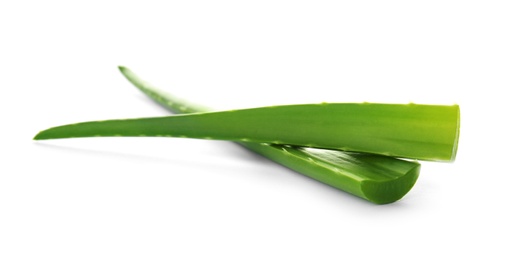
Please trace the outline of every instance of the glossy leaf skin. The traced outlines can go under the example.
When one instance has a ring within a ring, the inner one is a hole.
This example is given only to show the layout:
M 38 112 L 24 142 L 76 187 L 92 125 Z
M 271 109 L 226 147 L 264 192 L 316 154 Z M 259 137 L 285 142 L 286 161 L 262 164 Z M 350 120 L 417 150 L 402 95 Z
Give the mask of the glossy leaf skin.
M 409 192 L 416 182 L 420 172 L 421 165 L 414 161 L 408 161 L 385 156 L 354 153 L 340 151 L 282 145 L 273 145 L 262 143 L 241 142 L 240 145 L 275 162 L 316 180 L 374 203 L 379 204 L 387 204 L 399 200 Z M 122 74 L 136 87 L 159 104 L 175 113 L 187 113 L 206 112 L 210 109 L 183 100 L 156 89 L 148 83 L 142 80 L 130 70 L 124 67 L 119 67 Z
M 164 117 L 112 120 L 87 122 L 57 127 L 41 132 L 36 139 L 103 136 L 153 136 L 180 137 L 280 144 L 370 153 L 399 157 L 425 160 L 450 161 L 454 159 L 458 139 L 459 119 L 459 106 L 447 106 L 404 104 L 334 103 L 278 106 L 192 114 Z
M 404 196 L 413 186 L 419 174 L 420 166 L 417 162 L 407 161 L 385 156 L 344 152 L 338 151 L 282 145 L 242 142 L 241 145 L 278 163 L 319 181 L 377 204 L 384 204 L 396 201 Z M 121 72 L 137 87 L 150 97 L 173 112 L 184 113 L 203 112 L 207 109 L 186 102 L 154 89 L 147 83 L 140 79 L 128 69 L 120 67 Z M 34 139 L 48 139 L 52 136 L 44 136 L 45 130 Z M 78 124 L 78 129 L 85 125 Z

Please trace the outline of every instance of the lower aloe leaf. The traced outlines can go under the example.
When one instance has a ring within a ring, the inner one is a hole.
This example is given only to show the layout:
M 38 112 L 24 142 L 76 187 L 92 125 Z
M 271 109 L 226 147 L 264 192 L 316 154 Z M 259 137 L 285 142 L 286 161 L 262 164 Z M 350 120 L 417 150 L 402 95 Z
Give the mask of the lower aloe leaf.
M 240 145 L 275 162 L 311 178 L 374 203 L 379 204 L 386 204 L 394 202 L 405 196 L 415 184 L 419 175 L 421 166 L 418 162 L 377 155 L 355 153 L 322 149 L 260 143 L 241 142 Z M 150 84 L 140 78 L 130 70 L 124 67 L 119 67 L 122 74 L 135 86 L 149 97 L 172 112 L 180 114 L 187 113 L 208 112 L 208 108 L 181 99 L 155 88 Z

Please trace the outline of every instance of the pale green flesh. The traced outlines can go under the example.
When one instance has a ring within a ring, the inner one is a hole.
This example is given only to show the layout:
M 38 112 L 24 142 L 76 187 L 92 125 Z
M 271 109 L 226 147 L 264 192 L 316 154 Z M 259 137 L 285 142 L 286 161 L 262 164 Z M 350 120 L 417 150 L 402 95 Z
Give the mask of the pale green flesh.
M 378 204 L 391 203 L 401 198 L 412 188 L 419 174 L 420 166 L 417 162 L 406 161 L 385 156 L 365 154 L 283 145 L 254 143 L 250 142 L 240 142 L 243 146 L 272 160 L 312 178 Z M 154 89 L 148 84 L 142 81 L 128 69 L 120 68 L 122 72 L 132 83 L 155 101 L 175 112 L 182 113 L 191 113 L 207 111 L 205 108 L 193 105 Z M 76 124 L 78 132 L 70 133 L 68 137 L 79 137 L 84 125 Z M 137 130 L 130 135 L 135 136 L 145 135 Z M 50 139 L 48 138 L 41 138 L 41 133 L 34 139 Z M 111 136 L 118 135 L 115 130 Z M 100 134 L 93 134 L 89 136 L 96 136 Z M 158 136 L 167 134 L 154 134 Z M 116 123 L 121 121 L 112 121 Z

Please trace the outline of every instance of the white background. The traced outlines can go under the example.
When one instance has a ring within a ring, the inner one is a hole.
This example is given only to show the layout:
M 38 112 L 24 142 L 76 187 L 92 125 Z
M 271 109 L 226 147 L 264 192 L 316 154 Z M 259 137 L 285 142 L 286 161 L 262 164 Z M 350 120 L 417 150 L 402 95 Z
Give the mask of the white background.
M 514 86 L 514 3 L 510 1 L 286 1 L 262 1 L 14 1 L 0 1 L 0 125 L 0 259 L 469 259 L 512 259 L 514 178 L 512 154 L 512 92 L 506 92 Z M 117 65 L 126 65 L 156 86 L 199 103 L 222 109 L 293 103 L 330 102 L 402 102 L 460 104 L 462 113 L 461 140 L 455 163 L 422 163 L 421 175 L 411 192 L 394 204 L 378 206 L 329 187 L 263 159 L 229 142 L 155 138 L 107 138 L 35 142 L 30 139 L 39 131 L 52 126 L 88 120 L 168 115 L 135 89 L 117 72 Z

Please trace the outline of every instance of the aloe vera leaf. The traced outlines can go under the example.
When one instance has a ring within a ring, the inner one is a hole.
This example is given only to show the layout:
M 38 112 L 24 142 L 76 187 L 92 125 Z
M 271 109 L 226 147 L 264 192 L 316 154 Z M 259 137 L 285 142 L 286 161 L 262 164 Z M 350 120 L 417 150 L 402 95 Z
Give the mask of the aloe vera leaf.
M 264 144 L 244 142 L 240 144 L 247 148 L 291 169 L 324 183 L 375 203 L 380 204 L 391 203 L 403 197 L 412 187 L 417 179 L 421 166 L 416 162 L 407 161 L 378 155 L 351 153 L 347 152 L 269 144 Z M 128 69 L 120 67 L 121 71 L 126 78 L 142 91 L 157 102 L 175 112 L 189 113 L 203 111 L 207 109 L 186 102 L 164 93 L 155 89 L 140 79 Z M 40 134 L 34 139 L 42 139 Z
M 421 166 L 417 161 L 408 161 L 380 155 L 364 154 L 322 149 L 290 146 L 286 145 L 272 145 L 264 143 L 257 143 L 239 142 L 242 146 L 275 162 L 311 178 L 374 203 L 379 204 L 385 204 L 394 202 L 400 199 L 410 191 L 418 178 Z M 182 100 L 157 89 L 140 78 L 130 70 L 120 66 L 121 73 L 136 87 L 155 101 L 175 113 L 185 113 L 208 112 L 208 108 Z
M 403 160 L 385 156 L 322 149 L 260 143 L 238 142 L 242 146 L 275 162 L 311 178 L 374 203 L 379 204 L 385 204 L 394 202 L 400 199 L 408 193 L 414 185 L 419 175 L 421 166 L 418 162 Z M 119 66 L 121 73 L 136 87 L 155 101 L 175 113 L 193 113 L 210 111 L 205 107 L 191 103 L 159 90 L 140 78 L 129 69 Z
M 333 103 L 331 104 L 313 104 L 278 106 L 246 109 L 149 118 L 123 119 L 86 122 L 56 127 L 41 132 L 36 138 L 41 139 L 104 136 L 155 136 L 180 137 L 280 144 L 370 153 L 399 157 L 425 160 L 450 161 L 455 158 L 458 137 L 459 121 L 459 106 L 453 106 L 402 104 Z

